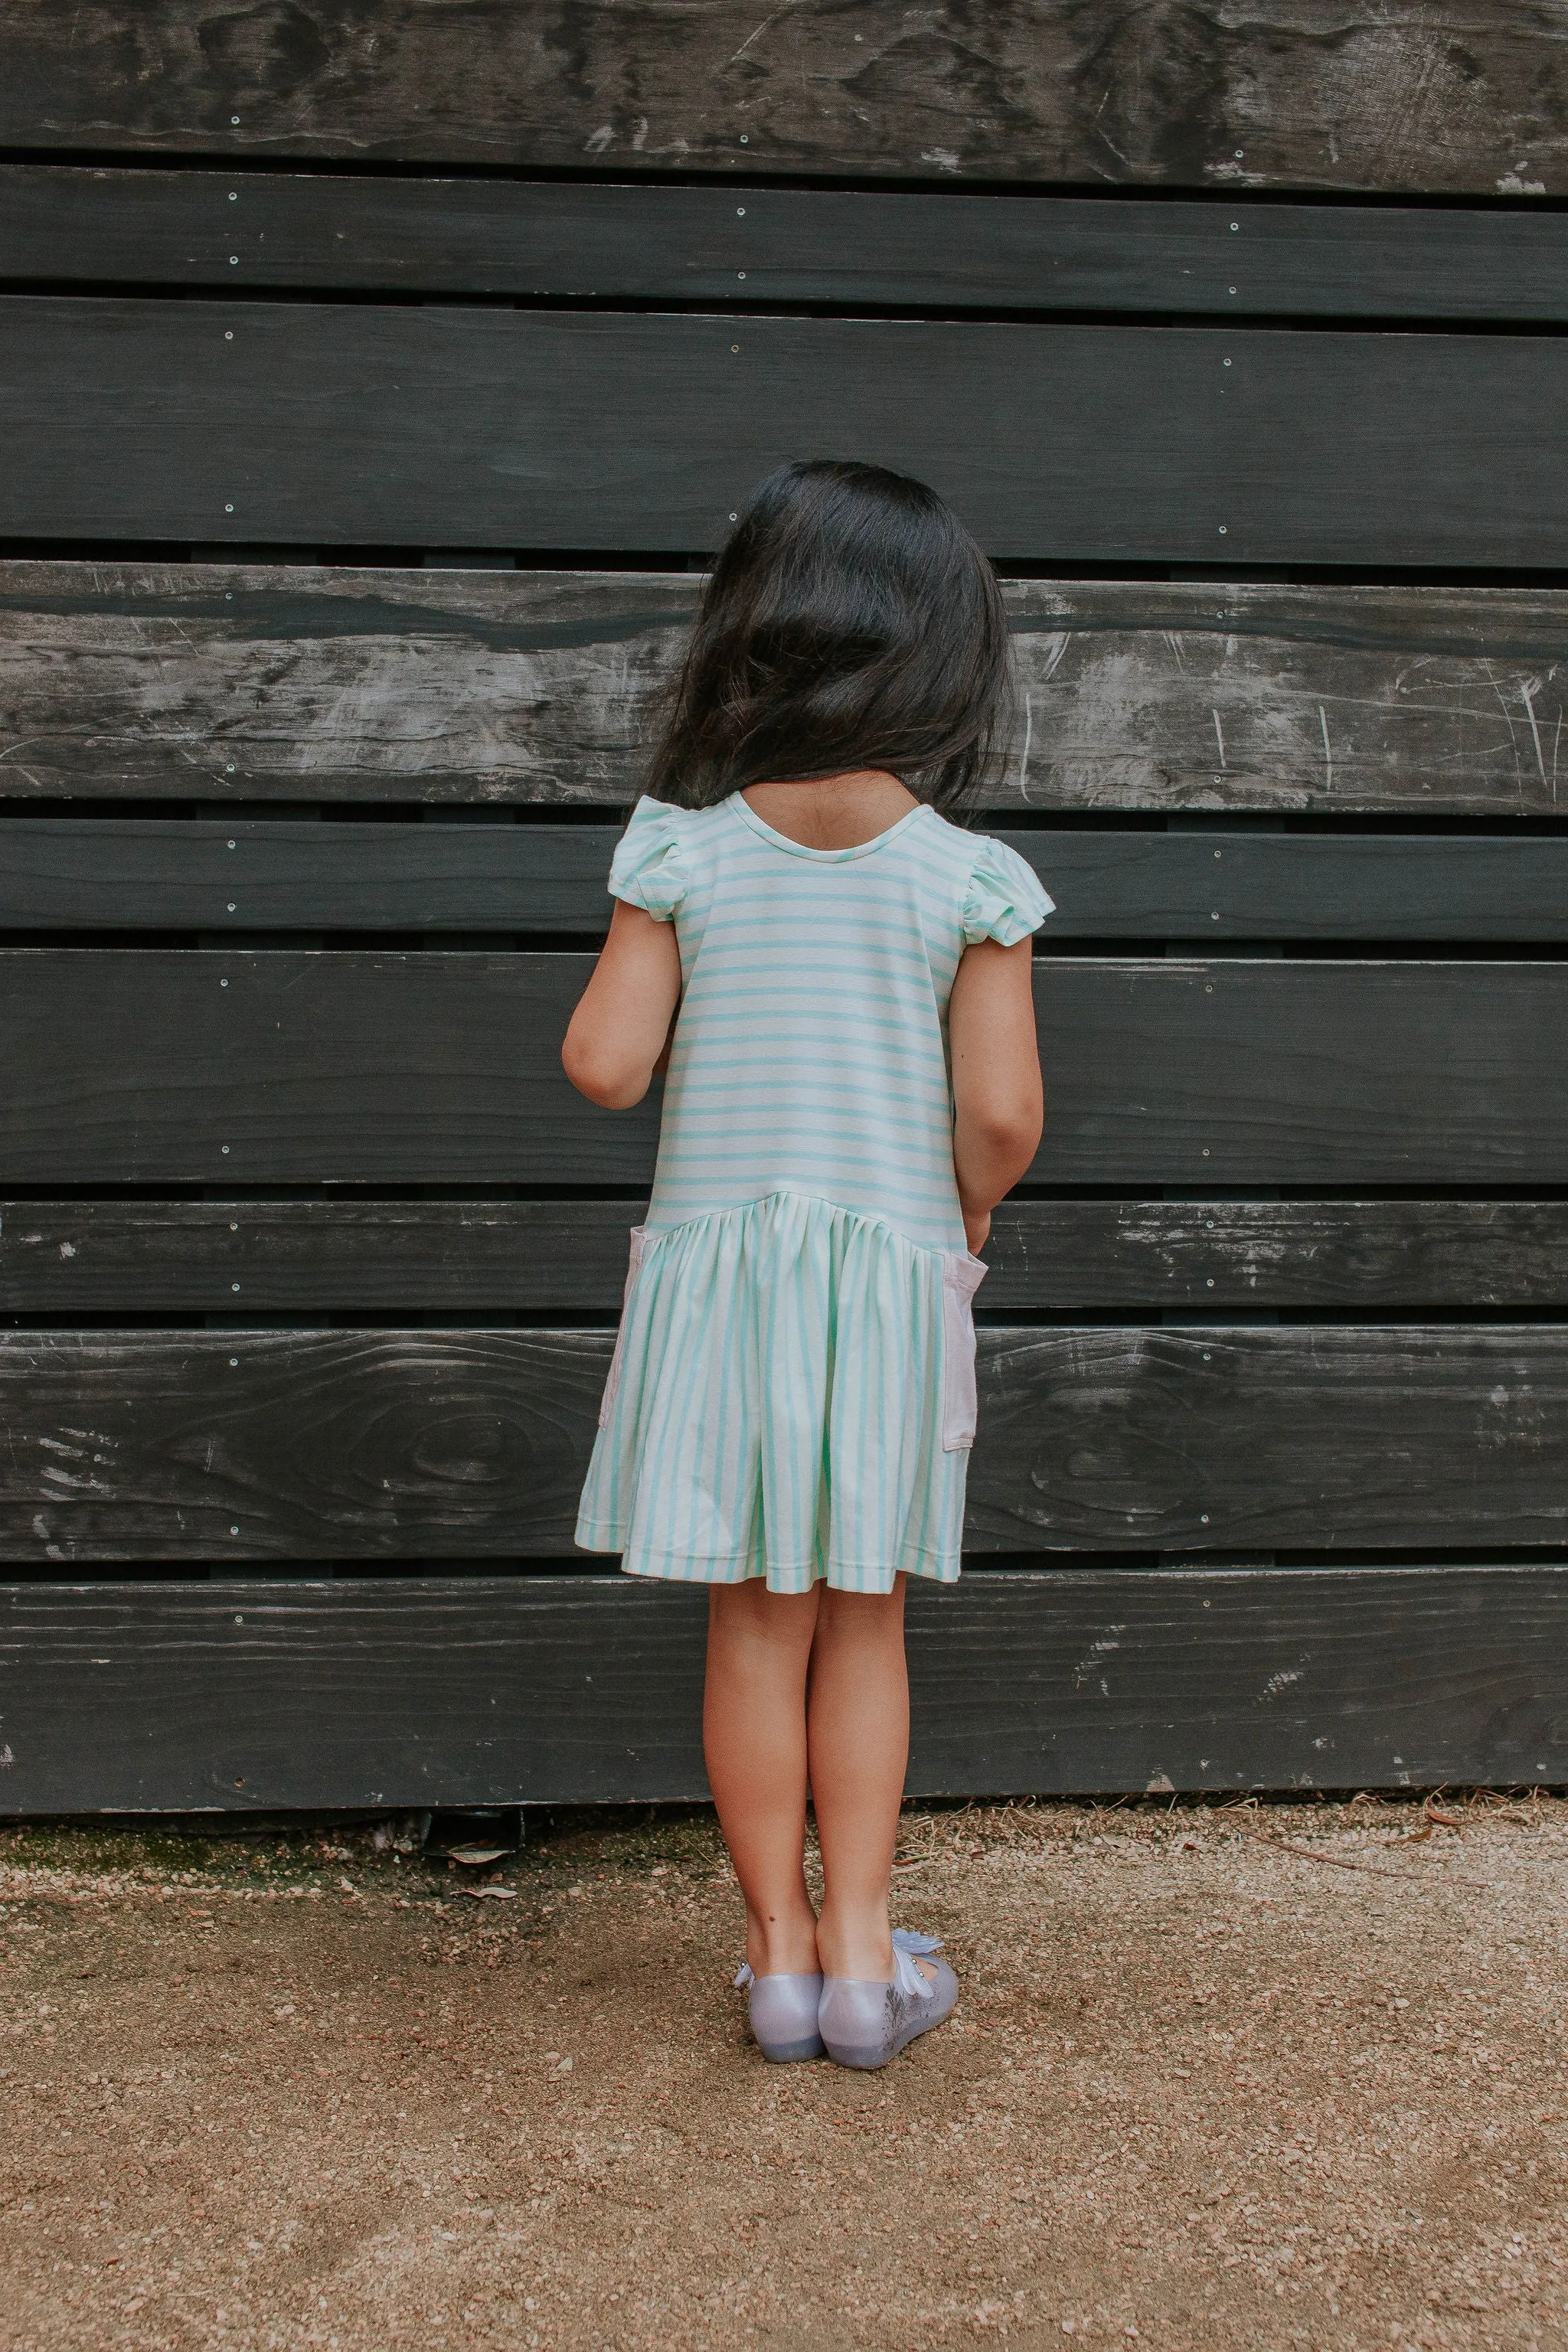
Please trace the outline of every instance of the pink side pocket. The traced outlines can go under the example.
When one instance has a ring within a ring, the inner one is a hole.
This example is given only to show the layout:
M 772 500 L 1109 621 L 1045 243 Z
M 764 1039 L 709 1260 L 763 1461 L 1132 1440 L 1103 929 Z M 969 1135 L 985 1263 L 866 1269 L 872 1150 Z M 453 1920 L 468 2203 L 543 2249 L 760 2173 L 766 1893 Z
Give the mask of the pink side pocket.
M 974 1443 L 977 1418 L 976 1340 L 973 1312 L 973 1297 L 989 1268 L 965 1251 L 942 1254 L 942 1449 L 948 1451 L 969 1449 Z
M 597 1425 L 602 1430 L 607 1426 L 620 1382 L 625 1346 L 627 1310 L 647 1247 L 647 1234 L 646 1226 L 630 1230 L 628 1268 L 624 1289 L 621 1320 L 602 1399 Z

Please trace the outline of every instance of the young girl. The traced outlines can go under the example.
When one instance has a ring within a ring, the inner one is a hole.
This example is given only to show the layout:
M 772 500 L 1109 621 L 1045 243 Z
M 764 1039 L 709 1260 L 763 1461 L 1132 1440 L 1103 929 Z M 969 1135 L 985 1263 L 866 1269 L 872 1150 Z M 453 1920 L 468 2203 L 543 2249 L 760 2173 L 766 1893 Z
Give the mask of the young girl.
M 878 2067 L 953 2008 L 958 1984 L 931 1937 L 889 1931 L 889 1895 L 910 1729 L 902 1619 L 906 1577 L 955 1580 L 975 1410 L 973 1302 L 992 1209 L 1030 1164 L 1043 1124 L 1028 938 L 1052 904 L 1016 854 L 945 821 L 984 780 L 1008 698 L 1005 617 L 989 563 L 940 498 L 918 482 L 863 464 L 786 465 L 761 486 L 715 565 L 651 778 L 613 860 L 611 930 L 563 1048 L 567 1076 L 595 1103 L 624 1109 L 668 1066 L 657 1176 L 647 1223 L 633 1234 L 626 1297 L 576 1532 L 585 1549 L 622 1553 L 626 1571 L 710 1586 L 704 1747 L 719 1818 L 746 1902 L 751 2025 L 766 2056 Z M 815 1913 L 803 1870 L 808 1788 L 818 1830 L 825 1899 Z

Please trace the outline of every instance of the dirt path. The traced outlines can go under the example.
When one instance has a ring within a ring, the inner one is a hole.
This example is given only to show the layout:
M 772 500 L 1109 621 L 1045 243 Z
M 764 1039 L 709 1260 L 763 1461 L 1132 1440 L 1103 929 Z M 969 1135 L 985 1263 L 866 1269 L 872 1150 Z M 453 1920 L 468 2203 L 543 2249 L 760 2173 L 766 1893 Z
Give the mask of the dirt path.
M 879 2076 L 761 2063 L 727 1983 L 738 1956 L 738 1902 L 709 1821 L 561 1822 L 500 1875 L 511 1895 L 476 1900 L 425 1862 L 374 1851 L 368 1835 L 201 1844 L 31 1830 L 0 1834 L 1 2016 L 0 2342 L 8 2347 L 800 2347 L 909 2352 L 937 2345 L 1308 2347 L 1568 2346 L 1568 2084 L 1563 2070 L 1568 1803 L 1447 1806 L 1460 1828 L 1430 1824 L 1415 1804 L 1256 1811 L 1015 1808 L 909 1819 L 898 1916 L 946 1934 L 965 1990 L 956 2020 Z

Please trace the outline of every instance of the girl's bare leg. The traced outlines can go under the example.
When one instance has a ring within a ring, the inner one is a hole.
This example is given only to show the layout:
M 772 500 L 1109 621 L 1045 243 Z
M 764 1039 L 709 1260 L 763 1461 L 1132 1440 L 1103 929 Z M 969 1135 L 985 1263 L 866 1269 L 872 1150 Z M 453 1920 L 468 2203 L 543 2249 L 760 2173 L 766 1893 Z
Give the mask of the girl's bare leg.
M 704 1752 L 720 1822 L 747 1906 L 747 1958 L 756 1976 L 817 1972 L 816 1921 L 803 1873 L 807 1779 L 805 1692 L 821 1587 L 804 1594 L 773 1594 L 759 1578 L 710 1588 L 704 1714 Z
M 886 1597 L 822 1588 L 810 1667 L 808 1706 L 809 1772 L 825 1878 L 825 1898 L 816 1936 L 822 1968 L 826 1974 L 867 1980 L 889 1980 L 894 1973 L 889 1915 L 889 1884 L 908 1759 L 909 1700 L 903 1635 L 904 1576 Z

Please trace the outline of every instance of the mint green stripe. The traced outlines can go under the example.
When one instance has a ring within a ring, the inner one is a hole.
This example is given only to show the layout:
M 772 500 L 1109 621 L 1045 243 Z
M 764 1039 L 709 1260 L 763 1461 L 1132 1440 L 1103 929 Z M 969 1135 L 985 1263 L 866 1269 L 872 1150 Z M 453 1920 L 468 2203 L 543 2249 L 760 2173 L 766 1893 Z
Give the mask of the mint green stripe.
M 945 1580 L 957 1574 L 966 1454 L 942 1451 L 942 1253 L 964 1246 L 952 1164 L 952 1105 L 944 1034 L 948 996 L 970 929 L 1039 919 L 1047 903 L 1029 868 L 1009 852 L 923 813 L 863 854 L 810 857 L 769 840 L 734 803 L 688 813 L 641 803 L 613 861 L 612 891 L 673 919 L 684 979 L 643 1268 L 626 1309 L 620 1383 L 595 1446 L 578 1527 L 581 1542 L 620 1552 L 629 1572 L 700 1582 L 763 1576 L 776 1591 L 804 1591 L 821 1575 L 848 1590 L 886 1591 L 900 1570 Z

